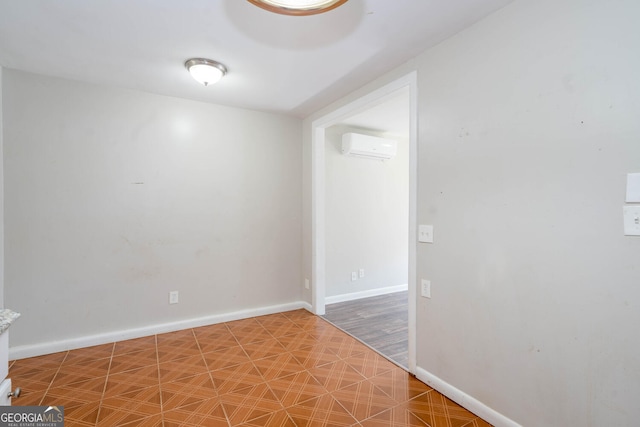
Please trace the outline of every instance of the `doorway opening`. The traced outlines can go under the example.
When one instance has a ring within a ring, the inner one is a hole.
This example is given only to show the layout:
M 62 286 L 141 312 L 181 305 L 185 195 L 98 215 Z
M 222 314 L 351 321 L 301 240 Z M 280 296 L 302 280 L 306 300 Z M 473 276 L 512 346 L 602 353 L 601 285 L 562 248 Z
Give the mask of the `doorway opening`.
M 327 144 L 335 144 L 335 125 L 339 128 L 345 126 L 367 128 L 371 132 L 371 126 L 363 126 L 357 122 L 368 116 L 370 121 L 372 112 L 379 112 L 396 102 L 406 102 L 408 117 L 403 118 L 407 121 L 405 141 L 408 159 L 408 206 L 404 225 L 406 246 L 405 273 L 406 283 L 400 285 L 395 283 L 373 289 L 346 293 L 360 296 L 378 295 L 396 291 L 406 291 L 407 335 L 407 354 L 406 367 L 413 374 L 415 370 L 416 324 L 416 285 L 417 177 L 417 75 L 413 72 L 390 83 L 312 122 L 312 284 L 312 310 L 319 315 L 325 315 L 327 302 L 336 302 L 335 293 L 332 282 L 329 287 L 330 294 L 327 298 L 327 207 Z M 361 278 L 361 266 L 354 267 L 357 278 Z M 377 129 L 382 132 L 392 132 L 387 129 Z M 385 117 L 390 117 L 387 110 Z M 378 122 L 382 123 L 379 117 Z

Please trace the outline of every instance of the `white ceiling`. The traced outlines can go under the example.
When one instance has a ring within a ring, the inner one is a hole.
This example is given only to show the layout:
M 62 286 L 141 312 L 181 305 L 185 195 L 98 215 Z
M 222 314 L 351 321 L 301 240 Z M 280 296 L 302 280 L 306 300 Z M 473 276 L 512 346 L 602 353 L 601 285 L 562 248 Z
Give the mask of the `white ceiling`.
M 380 133 L 395 137 L 409 138 L 410 126 L 410 93 L 408 88 L 400 90 L 376 104 L 371 106 L 364 111 L 347 118 L 335 126 L 348 127 L 349 131 L 361 129 L 370 132 Z
M 243 0 L 0 0 L 0 66 L 92 83 L 114 86 L 226 105 L 281 113 L 304 117 L 388 71 L 505 5 L 513 0 L 350 0 L 343 6 L 324 14 L 307 17 L 293 17 L 269 13 Z M 222 62 L 229 68 L 229 74 L 218 84 L 205 88 L 194 81 L 183 67 L 185 60 L 192 57 L 205 57 Z

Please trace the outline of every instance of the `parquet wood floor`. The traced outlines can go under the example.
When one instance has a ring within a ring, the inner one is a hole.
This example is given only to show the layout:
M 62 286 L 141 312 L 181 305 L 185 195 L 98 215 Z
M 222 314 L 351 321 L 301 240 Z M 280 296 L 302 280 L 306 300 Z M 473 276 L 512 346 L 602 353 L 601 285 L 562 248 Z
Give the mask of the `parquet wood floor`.
M 44 405 L 64 406 L 65 426 L 189 427 L 202 426 L 271 426 L 286 427 L 321 426 L 339 427 L 344 426 L 374 427 L 407 426 L 488 427 L 487 423 L 411 376 L 405 371 L 324 320 L 304 310 L 287 312 L 112 343 L 10 362 L 9 374 L 15 387 L 22 387 L 22 395 L 13 401 L 14 406 Z

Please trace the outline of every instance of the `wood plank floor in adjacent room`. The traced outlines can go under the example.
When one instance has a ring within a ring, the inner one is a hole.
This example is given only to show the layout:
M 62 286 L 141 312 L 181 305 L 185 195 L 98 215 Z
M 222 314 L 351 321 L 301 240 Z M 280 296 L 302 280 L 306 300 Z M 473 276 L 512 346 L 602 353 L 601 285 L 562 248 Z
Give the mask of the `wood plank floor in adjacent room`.
M 327 305 L 324 318 L 351 335 L 365 343 L 404 368 L 408 367 L 408 291 L 400 292 Z

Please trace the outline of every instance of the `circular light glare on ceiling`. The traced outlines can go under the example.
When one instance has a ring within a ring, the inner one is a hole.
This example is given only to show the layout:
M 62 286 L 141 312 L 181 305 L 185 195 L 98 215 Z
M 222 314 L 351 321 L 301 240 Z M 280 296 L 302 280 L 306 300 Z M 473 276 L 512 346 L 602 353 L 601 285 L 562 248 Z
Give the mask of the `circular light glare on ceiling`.
M 215 61 L 203 58 L 193 58 L 185 61 L 185 66 L 195 80 L 206 86 L 217 83 L 226 73 L 228 69 L 222 64 Z
M 333 9 L 343 4 L 349 0 L 247 0 L 251 3 L 266 10 L 276 13 L 288 15 L 311 15 L 325 12 Z

